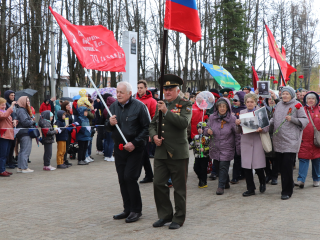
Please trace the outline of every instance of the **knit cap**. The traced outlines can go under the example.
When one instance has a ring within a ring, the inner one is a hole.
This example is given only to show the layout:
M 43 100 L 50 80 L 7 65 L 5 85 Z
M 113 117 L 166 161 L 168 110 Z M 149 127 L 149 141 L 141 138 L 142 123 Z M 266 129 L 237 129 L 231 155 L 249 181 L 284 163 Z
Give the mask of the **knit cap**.
M 282 88 L 282 92 L 285 92 L 286 91 L 291 95 L 292 99 L 295 98 L 295 91 L 292 87 L 288 86 L 286 86 Z

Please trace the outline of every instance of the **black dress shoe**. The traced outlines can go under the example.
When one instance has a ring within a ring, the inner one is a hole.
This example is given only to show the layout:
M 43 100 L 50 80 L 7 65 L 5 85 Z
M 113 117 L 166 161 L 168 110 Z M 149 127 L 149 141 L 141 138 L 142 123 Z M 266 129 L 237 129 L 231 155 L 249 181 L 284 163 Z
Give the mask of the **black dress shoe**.
M 115 215 L 114 214 L 113 219 L 117 220 L 124 219 L 128 217 L 130 213 L 128 212 L 123 212 L 117 215 Z
M 239 180 L 235 179 L 233 179 L 229 182 L 233 184 L 238 184 L 239 182 Z
M 255 191 L 249 191 L 249 190 L 243 193 L 244 198 L 245 197 L 255 195 Z
M 266 184 L 260 184 L 260 188 L 259 189 L 261 193 L 264 193 L 266 190 Z
M 169 229 L 178 229 L 182 226 L 177 223 L 173 222 L 172 222 L 169 227 Z
M 153 179 L 147 178 L 145 178 L 138 183 L 148 183 L 153 182 Z
M 167 223 L 172 222 L 172 220 L 168 220 L 160 219 L 159 220 L 154 223 L 153 222 L 153 227 L 161 227 L 165 225 Z
M 271 177 L 270 176 L 266 176 L 266 184 L 268 184 L 271 179 Z
M 271 184 L 272 185 L 277 185 L 278 184 L 277 179 L 272 179 Z
M 140 213 L 130 212 L 129 216 L 126 218 L 125 222 L 128 223 L 136 222 L 142 215 L 141 211 Z
M 291 197 L 287 195 L 286 195 L 282 195 L 281 198 L 281 200 L 287 200 Z

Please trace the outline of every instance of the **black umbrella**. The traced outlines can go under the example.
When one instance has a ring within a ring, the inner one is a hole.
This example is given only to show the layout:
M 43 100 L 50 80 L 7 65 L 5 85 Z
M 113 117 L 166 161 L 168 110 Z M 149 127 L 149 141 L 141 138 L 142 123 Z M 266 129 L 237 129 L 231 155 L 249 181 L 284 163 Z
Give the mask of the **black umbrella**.
M 73 99 L 69 97 L 61 97 L 60 100 L 65 101 L 73 102 Z
M 18 100 L 20 97 L 25 96 L 30 97 L 34 95 L 36 92 L 37 94 L 37 90 L 31 89 L 23 89 L 23 90 L 15 92 L 15 100 Z

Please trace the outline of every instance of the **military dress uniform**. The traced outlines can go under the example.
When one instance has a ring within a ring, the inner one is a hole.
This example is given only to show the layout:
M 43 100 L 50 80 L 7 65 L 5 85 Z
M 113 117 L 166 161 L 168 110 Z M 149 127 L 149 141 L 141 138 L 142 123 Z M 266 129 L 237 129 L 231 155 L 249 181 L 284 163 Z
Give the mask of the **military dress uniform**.
M 185 220 L 186 214 L 186 187 L 189 158 L 189 147 L 187 133 L 187 128 L 191 120 L 192 114 L 192 103 L 178 96 L 176 99 L 171 102 L 166 102 L 167 110 L 166 114 L 163 114 L 162 125 L 162 131 L 161 135 L 164 139 L 161 146 L 156 147 L 154 158 L 154 195 L 159 219 L 169 220 L 182 226 Z M 157 108 L 156 113 L 149 127 L 149 134 L 152 140 L 154 136 L 158 134 L 159 113 Z M 173 208 L 170 199 L 170 189 L 165 185 L 170 177 L 171 177 L 174 189 L 175 213 L 173 213 Z M 178 86 L 180 82 L 178 83 L 171 78 L 173 76 L 178 77 L 174 75 L 169 76 L 165 75 L 164 87 L 169 86 Z

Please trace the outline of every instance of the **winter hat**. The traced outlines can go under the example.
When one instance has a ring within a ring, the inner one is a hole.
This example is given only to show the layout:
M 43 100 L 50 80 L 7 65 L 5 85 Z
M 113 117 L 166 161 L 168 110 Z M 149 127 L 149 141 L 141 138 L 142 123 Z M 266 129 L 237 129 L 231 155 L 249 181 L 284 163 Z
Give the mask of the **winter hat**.
M 79 95 L 82 97 L 86 97 L 87 91 L 85 89 L 82 89 L 79 91 Z
M 197 129 L 202 128 L 207 126 L 206 122 L 199 122 L 197 125 Z
M 282 92 L 288 91 L 287 92 L 292 96 L 290 97 L 295 98 L 295 91 L 292 87 L 288 86 L 286 86 L 282 88 Z

